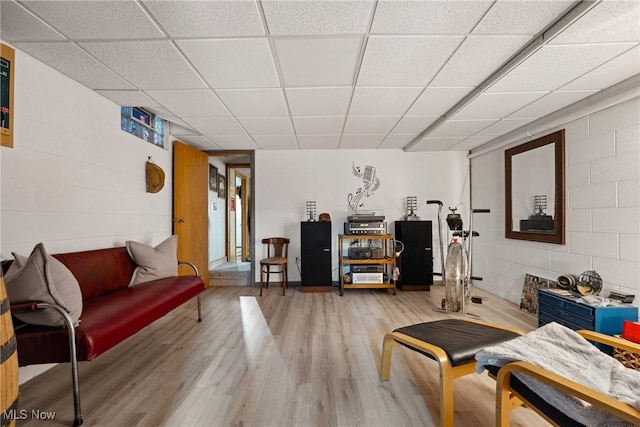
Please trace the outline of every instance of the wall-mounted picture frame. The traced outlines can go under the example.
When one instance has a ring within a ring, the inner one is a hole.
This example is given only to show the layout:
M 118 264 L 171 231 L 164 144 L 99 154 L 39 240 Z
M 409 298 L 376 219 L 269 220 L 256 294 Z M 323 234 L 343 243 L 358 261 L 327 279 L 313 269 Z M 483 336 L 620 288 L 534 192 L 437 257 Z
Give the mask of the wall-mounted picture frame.
M 14 102 L 14 86 L 15 64 L 14 65 L 15 52 L 12 48 L 4 44 L 0 44 L 0 145 L 11 148 L 13 147 L 13 134 L 14 112 L 13 108 Z
M 209 186 L 211 191 L 217 192 L 218 190 L 218 168 L 210 164 L 209 167 Z
M 226 198 L 226 185 L 225 176 L 221 174 L 218 174 L 217 177 L 218 197 L 224 199 Z

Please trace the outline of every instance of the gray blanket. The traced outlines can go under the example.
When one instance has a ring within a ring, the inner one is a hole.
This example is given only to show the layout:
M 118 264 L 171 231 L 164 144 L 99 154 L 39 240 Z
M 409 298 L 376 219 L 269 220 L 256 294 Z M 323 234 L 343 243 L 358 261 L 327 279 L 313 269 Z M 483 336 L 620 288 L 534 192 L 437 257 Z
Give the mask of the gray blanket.
M 513 361 L 526 361 L 617 399 L 640 410 L 640 372 L 625 367 L 615 359 L 605 354 L 574 331 L 556 323 L 550 323 L 522 336 L 495 346 L 485 348 L 476 354 L 477 365 L 475 370 L 480 374 L 486 365 L 502 366 Z M 547 402 L 560 410 L 573 419 L 587 426 L 623 426 L 632 425 L 575 397 L 564 394 L 556 389 L 523 374 L 514 374 L 537 394 L 545 398 Z

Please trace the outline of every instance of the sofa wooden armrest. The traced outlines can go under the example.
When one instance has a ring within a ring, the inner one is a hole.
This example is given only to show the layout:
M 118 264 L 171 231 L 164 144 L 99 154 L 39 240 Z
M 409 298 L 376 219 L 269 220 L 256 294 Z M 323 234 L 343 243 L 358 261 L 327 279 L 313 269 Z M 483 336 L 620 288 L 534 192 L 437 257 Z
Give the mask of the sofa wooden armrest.
M 574 396 L 599 408 L 635 425 L 640 425 L 640 411 L 627 404 L 569 379 L 527 362 L 521 361 L 516 361 L 507 364 L 499 369 L 496 378 L 496 427 L 509 426 L 509 416 L 512 409 L 523 403 L 535 411 L 553 425 L 560 425 L 557 421 L 550 417 L 544 408 L 539 407 L 532 400 L 531 391 L 522 386 L 522 382 L 518 385 L 513 381 L 512 374 L 516 372 L 524 374 L 559 390 L 568 395 Z M 640 345 L 627 340 L 587 330 L 579 330 L 578 333 L 586 339 L 634 352 L 640 352 Z

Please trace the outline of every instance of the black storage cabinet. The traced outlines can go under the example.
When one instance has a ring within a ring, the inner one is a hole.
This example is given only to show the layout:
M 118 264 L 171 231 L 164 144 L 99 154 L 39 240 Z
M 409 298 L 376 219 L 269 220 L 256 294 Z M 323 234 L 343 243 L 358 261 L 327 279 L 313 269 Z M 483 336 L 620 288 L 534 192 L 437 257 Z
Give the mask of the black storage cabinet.
M 433 283 L 433 256 L 432 233 L 432 221 L 395 221 L 395 238 L 404 244 L 404 250 L 398 259 L 398 267 L 400 270 L 400 276 L 398 282 L 398 287 L 404 291 L 429 291 L 430 287 Z
M 301 290 L 308 292 L 316 292 L 331 291 L 332 281 L 332 273 L 331 264 L 332 260 L 331 241 L 331 222 L 327 221 L 320 221 L 318 222 L 301 222 Z

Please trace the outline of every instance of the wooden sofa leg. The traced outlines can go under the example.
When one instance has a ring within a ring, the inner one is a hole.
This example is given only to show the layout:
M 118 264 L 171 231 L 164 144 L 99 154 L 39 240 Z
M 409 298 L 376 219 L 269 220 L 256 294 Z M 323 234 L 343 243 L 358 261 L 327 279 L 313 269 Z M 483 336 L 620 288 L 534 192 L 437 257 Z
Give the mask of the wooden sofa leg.
M 72 385 L 74 404 L 74 427 L 80 426 L 83 422 L 80 401 L 78 366 L 76 344 L 75 328 L 73 320 L 67 312 L 61 307 L 57 305 L 46 303 L 38 303 L 36 308 L 50 308 L 55 310 L 62 316 L 67 328 L 69 339 L 69 346 L 72 375 Z
M 199 294 L 195 297 L 197 298 L 197 302 L 198 322 L 202 322 L 201 307 L 201 303 L 200 296 Z

